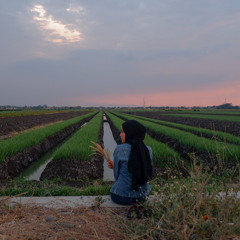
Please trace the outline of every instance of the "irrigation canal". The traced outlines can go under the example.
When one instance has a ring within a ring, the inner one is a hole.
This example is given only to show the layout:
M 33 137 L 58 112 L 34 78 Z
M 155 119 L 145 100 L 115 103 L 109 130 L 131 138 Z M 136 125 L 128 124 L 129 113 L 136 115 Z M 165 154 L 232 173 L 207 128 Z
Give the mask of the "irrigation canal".
M 20 177 L 24 178 L 27 180 L 35 180 L 39 181 L 42 173 L 46 167 L 48 163 L 52 160 L 57 150 L 64 142 L 68 140 L 71 136 L 68 138 L 62 143 L 47 153 L 42 157 L 38 160 L 33 163 L 25 170 L 20 175 Z M 112 133 L 109 123 L 105 121 L 107 120 L 106 119 L 104 115 L 103 136 L 103 138 L 104 146 L 110 150 L 111 154 L 111 159 L 113 159 L 113 152 L 117 144 L 114 139 Z M 105 160 L 104 161 L 103 165 L 104 167 L 103 180 L 106 181 L 114 181 L 113 172 L 113 170 L 109 169 Z M 86 123 L 81 126 L 82 128 L 83 126 L 88 123 Z

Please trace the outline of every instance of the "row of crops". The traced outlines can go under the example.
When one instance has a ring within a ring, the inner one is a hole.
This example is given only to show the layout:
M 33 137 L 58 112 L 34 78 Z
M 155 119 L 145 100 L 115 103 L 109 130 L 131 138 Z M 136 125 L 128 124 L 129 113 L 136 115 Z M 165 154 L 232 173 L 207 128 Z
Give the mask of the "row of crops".
M 25 149 L 33 146 L 39 143 L 45 139 L 46 138 L 66 128 L 83 120 L 84 119 L 89 117 L 95 113 L 90 113 L 85 115 L 84 115 L 58 123 L 42 128 L 32 130 L 13 137 L 5 140 L 0 140 L 0 162 L 4 161 L 6 158 L 24 150 Z
M 111 112 L 106 112 L 108 118 L 116 130 L 120 132 L 122 123 L 128 119 L 135 119 L 142 123 L 148 130 L 145 140 L 145 144 L 150 146 L 153 150 L 153 157 L 154 165 L 160 168 L 169 168 L 177 166 L 180 162 L 184 161 L 186 166 L 194 156 L 200 161 L 205 162 L 218 163 L 223 162 L 228 163 L 238 163 L 240 158 L 240 138 L 228 133 L 201 128 L 173 122 L 160 120 L 142 116 L 129 114 L 118 111 Z M 80 162 L 87 162 L 91 160 L 92 151 L 90 147 L 92 141 L 101 143 L 102 139 L 102 112 L 91 112 L 81 116 L 47 126 L 42 128 L 31 130 L 5 140 L 0 140 L 0 169 L 1 176 L 1 166 L 7 159 L 41 143 L 67 128 L 76 124 L 82 123 L 91 118 L 89 122 L 77 130 L 73 135 L 58 148 L 53 157 L 52 164 L 56 169 L 57 165 L 62 166 L 59 162 L 68 162 L 72 160 Z M 26 165 L 26 159 L 24 159 L 22 165 Z M 89 165 L 88 168 L 93 167 Z
M 199 118 L 211 120 L 227 121 L 232 122 L 240 122 L 240 116 L 236 116 L 226 115 L 225 116 L 221 115 L 217 114 L 219 115 L 210 115 L 194 114 L 176 114 L 178 113 L 174 114 L 174 116 L 182 117 Z M 164 115 L 168 115 L 172 116 L 172 114 L 166 114 Z
M 102 113 L 100 112 L 92 119 L 85 125 L 80 128 L 76 133 L 57 150 L 53 160 L 54 161 L 66 159 L 77 159 L 82 161 L 83 160 L 89 160 L 90 156 L 92 152 L 90 147 L 89 146 L 91 145 L 91 141 L 96 142 L 100 141 L 99 140 L 99 135 L 102 124 Z
M 54 155 L 53 159 L 47 166 L 41 175 L 41 179 L 52 179 L 56 178 L 67 179 L 80 179 L 84 180 L 89 178 L 94 179 L 98 178 L 102 178 L 103 174 L 103 159 L 96 156 L 92 157 L 93 153 L 90 147 L 92 141 L 95 142 L 101 143 L 102 139 L 102 133 L 103 119 L 102 112 L 100 112 L 84 125 L 69 139 L 65 143 L 60 146 Z
M 240 157 L 239 137 L 234 136 L 226 133 L 208 130 L 206 129 L 196 128 L 189 126 L 154 119 L 122 113 L 114 112 L 115 115 L 120 117 L 125 120 L 129 119 L 133 119 L 137 120 L 143 124 L 148 130 L 151 135 L 158 140 L 166 144 L 176 151 L 180 156 L 190 159 L 191 153 L 195 153 L 200 155 L 205 158 L 201 161 L 211 161 L 215 163 L 224 162 L 234 162 L 238 164 Z M 208 134 L 216 137 L 211 139 L 200 136 L 193 133 L 194 132 L 200 134 Z M 162 161 L 161 159 L 158 161 Z
M 27 116 L 38 115 L 42 115 L 56 113 L 61 113 L 68 112 L 71 110 L 27 110 L 23 111 L 0 111 L 0 118 L 8 117 L 12 117 Z
M 72 136 L 61 145 L 56 152 L 53 161 L 68 159 L 89 160 L 92 152 L 89 146 L 91 145 L 91 141 L 97 142 L 101 142 L 102 118 L 102 112 L 91 112 L 78 117 L 77 117 L 61 122 L 56 123 L 48 126 L 28 131 L 5 140 L 0 140 L 0 178 L 4 179 L 10 177 L 15 177 L 19 174 L 34 161 L 38 160 L 41 156 L 64 140 L 70 135 L 75 132 Z
M 169 122 L 192 126 L 194 127 L 207 129 L 215 131 L 225 132 L 238 137 L 240 136 L 240 111 L 238 111 L 238 114 L 216 114 L 214 111 L 214 114 L 209 113 L 201 114 L 190 113 L 186 112 L 181 114 L 177 111 L 170 112 L 166 111 L 152 111 L 148 110 L 142 111 L 129 110 L 125 113 L 142 116 L 155 119 L 164 121 Z M 201 132 L 201 134 L 209 134 Z
M 240 146 L 240 138 L 231 134 L 219 131 L 212 130 L 203 128 L 195 127 L 187 125 L 171 122 L 167 121 L 152 119 L 150 119 L 146 117 L 138 116 L 134 116 L 136 117 L 143 120 L 151 121 L 151 122 L 174 128 L 185 131 L 194 133 L 195 134 L 201 136 L 207 136 L 212 139 L 219 140 L 230 143 L 235 144 L 239 144 Z
M 229 111 L 225 110 L 198 110 L 200 111 L 194 110 L 189 110 L 185 111 L 174 111 L 174 113 L 181 112 L 179 113 L 186 114 L 195 114 L 202 115 L 200 114 L 215 115 L 240 115 L 240 110 L 227 110 Z

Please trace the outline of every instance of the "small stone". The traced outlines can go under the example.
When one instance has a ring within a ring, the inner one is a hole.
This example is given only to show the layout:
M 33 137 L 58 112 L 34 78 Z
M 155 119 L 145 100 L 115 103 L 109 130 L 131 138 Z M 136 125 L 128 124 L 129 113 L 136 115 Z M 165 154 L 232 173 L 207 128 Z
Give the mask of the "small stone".
M 48 222 L 55 222 L 57 219 L 54 217 L 47 216 L 46 218 L 45 216 L 45 221 Z
M 59 223 L 60 226 L 68 228 L 72 228 L 76 226 L 75 225 L 67 222 L 63 222 Z
M 61 215 L 71 215 L 73 213 L 71 212 L 60 212 Z

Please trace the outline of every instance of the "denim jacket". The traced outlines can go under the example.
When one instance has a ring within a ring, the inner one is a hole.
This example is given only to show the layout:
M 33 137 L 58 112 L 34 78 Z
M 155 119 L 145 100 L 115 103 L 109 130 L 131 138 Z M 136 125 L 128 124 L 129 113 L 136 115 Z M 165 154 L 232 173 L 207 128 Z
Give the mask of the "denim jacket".
M 113 154 L 114 162 L 114 177 L 116 181 L 110 191 L 110 192 L 123 197 L 128 197 L 137 198 L 148 195 L 149 194 L 151 189 L 151 185 L 148 183 L 140 187 L 137 191 L 133 191 L 132 188 L 132 175 L 128 170 L 128 160 L 130 155 L 131 149 L 131 145 L 127 143 L 125 143 L 117 146 Z M 152 149 L 148 146 L 147 146 L 149 150 L 152 165 Z

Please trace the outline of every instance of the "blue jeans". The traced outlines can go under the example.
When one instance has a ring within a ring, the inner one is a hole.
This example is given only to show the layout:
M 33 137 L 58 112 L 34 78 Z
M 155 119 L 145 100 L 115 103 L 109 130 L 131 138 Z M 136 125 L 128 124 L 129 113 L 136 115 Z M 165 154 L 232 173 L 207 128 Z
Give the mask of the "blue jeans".
M 111 193 L 111 197 L 112 201 L 118 204 L 125 205 L 132 205 L 137 202 L 145 202 L 147 198 L 147 196 L 140 197 L 140 198 L 124 197 L 117 195 L 113 193 Z

